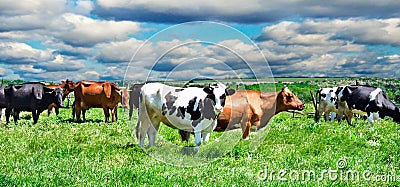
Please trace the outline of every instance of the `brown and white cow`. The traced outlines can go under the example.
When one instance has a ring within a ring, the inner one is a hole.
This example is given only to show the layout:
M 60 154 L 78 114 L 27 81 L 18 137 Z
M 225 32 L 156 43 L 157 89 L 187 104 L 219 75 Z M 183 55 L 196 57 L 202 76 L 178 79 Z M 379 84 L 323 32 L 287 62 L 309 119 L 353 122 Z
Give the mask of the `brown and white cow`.
M 242 138 L 246 140 L 249 136 L 251 126 L 255 126 L 259 129 L 265 127 L 271 118 L 275 115 L 281 112 L 291 110 L 304 110 L 304 104 L 285 86 L 280 92 L 274 93 L 265 93 L 252 90 L 240 90 L 226 99 L 226 104 L 221 114 L 219 115 L 215 131 L 224 131 L 239 128 L 241 128 L 243 133 Z M 235 125 L 240 123 L 240 127 Z
M 80 114 L 82 113 L 84 122 L 86 120 L 85 113 L 86 110 L 92 108 L 103 108 L 105 116 L 105 122 L 108 123 L 110 115 L 109 110 L 111 110 L 112 116 L 112 122 L 117 121 L 117 109 L 118 105 L 122 100 L 122 99 L 119 87 L 115 83 L 102 81 L 98 82 L 94 81 L 81 81 L 74 84 L 71 80 L 68 84 L 68 91 L 74 91 L 75 100 L 74 103 L 74 108 L 77 120 L 80 120 Z

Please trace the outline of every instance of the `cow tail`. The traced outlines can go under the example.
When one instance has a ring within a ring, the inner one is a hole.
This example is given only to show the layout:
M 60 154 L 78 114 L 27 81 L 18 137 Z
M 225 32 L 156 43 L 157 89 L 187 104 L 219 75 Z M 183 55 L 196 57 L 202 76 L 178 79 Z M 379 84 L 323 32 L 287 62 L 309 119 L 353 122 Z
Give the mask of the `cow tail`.
M 105 83 L 104 85 L 103 83 L 103 90 L 108 100 L 109 99 L 111 98 L 111 89 L 112 91 L 111 86 L 109 83 Z

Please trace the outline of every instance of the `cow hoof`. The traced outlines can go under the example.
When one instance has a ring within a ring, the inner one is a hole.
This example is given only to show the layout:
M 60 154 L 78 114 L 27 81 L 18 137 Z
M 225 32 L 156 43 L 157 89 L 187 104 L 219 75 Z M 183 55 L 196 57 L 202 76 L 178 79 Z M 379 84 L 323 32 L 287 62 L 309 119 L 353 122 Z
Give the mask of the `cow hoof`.
M 242 139 L 244 141 L 250 140 L 249 139 L 251 138 L 247 137 Z

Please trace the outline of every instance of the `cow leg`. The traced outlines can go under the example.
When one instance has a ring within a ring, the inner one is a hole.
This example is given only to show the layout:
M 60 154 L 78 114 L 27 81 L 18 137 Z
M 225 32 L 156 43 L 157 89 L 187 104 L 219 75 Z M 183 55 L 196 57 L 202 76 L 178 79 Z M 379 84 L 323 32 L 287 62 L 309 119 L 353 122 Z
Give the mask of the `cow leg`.
M 156 136 L 160 125 L 160 122 L 157 120 L 155 119 L 151 121 L 151 125 L 152 124 L 149 128 L 147 134 L 148 132 L 149 140 L 149 145 L 150 147 L 155 145 Z
M 11 109 L 10 108 L 6 108 L 5 113 L 6 120 L 6 124 L 10 123 L 9 122 L 9 120 L 11 113 Z
M 32 110 L 32 115 L 34 123 L 35 124 L 36 124 L 38 120 L 38 115 L 40 114 L 37 114 L 36 110 Z
M 346 116 L 346 119 L 348 123 L 350 126 L 355 126 L 351 123 L 353 115 L 350 111 L 350 113 L 348 113 L 344 116 Z
M 198 152 L 199 148 L 199 147 L 201 144 L 201 131 L 195 131 L 194 134 L 195 143 L 196 147 L 196 152 Z
M 375 120 L 375 119 L 379 119 L 375 116 L 379 116 L 379 114 L 377 112 L 373 113 L 374 112 L 370 112 L 366 113 L 368 114 L 368 120 L 370 123 L 372 127 Z
M 249 121 L 242 121 L 241 125 L 242 127 L 242 139 L 244 140 L 248 140 L 249 138 L 250 130 L 251 126 L 251 122 Z
M 185 141 L 188 142 L 190 138 L 190 132 L 182 130 L 179 130 L 180 138 L 181 136 L 181 141 Z
M 137 123 L 137 131 L 140 133 L 136 133 L 140 136 L 138 136 L 139 142 L 140 147 L 143 148 L 145 138 L 150 126 L 150 121 L 149 123 L 148 119 L 144 119 L 144 120 Z
M 2 121 L 4 117 L 3 118 L 4 114 L 5 110 L 4 112 L 5 108 L 1 108 L 3 109 L 0 109 L 0 121 Z
M 139 136 L 140 124 L 141 124 L 139 120 L 138 120 L 136 125 L 136 129 L 135 133 L 137 140 L 139 140 Z
M 132 106 L 129 110 L 129 120 L 131 120 L 133 113 L 133 108 Z
M 48 107 L 48 116 L 50 116 L 53 106 L 53 104 L 50 104 Z
M 336 113 L 335 112 L 331 112 L 330 121 L 329 119 L 330 122 L 334 121 L 336 117 Z
M 110 115 L 109 113 L 109 109 L 108 108 L 104 108 L 103 106 L 103 109 L 105 117 L 105 123 L 108 123 Z
M 75 106 L 75 102 L 73 102 L 72 107 L 72 120 L 74 120 L 76 112 Z
M 329 115 L 328 117 L 329 112 L 324 112 L 324 118 L 325 122 L 328 122 L 329 120 Z
M 111 109 L 112 121 L 113 122 L 117 121 L 118 120 L 117 115 L 118 107 L 116 107 L 118 106 L 114 107 Z
M 83 121 L 86 122 L 86 113 L 87 109 L 82 109 L 82 113 Z
M 117 117 L 118 113 L 118 108 L 119 107 L 115 106 L 112 111 L 112 118 L 113 122 L 118 121 L 118 115 Z
M 56 106 L 54 107 L 56 115 L 60 114 L 59 113 L 59 108 Z
M 202 133 L 203 144 L 206 145 L 207 141 L 208 142 L 210 135 L 210 133 L 208 132 L 206 133 Z

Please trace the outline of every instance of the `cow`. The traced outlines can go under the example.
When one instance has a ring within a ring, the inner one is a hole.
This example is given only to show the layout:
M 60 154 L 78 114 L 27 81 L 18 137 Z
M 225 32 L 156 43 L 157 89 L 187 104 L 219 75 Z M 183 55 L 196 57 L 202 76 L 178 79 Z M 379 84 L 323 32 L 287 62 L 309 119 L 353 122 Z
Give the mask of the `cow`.
M 128 89 L 123 89 L 121 94 L 122 96 L 122 102 L 121 102 L 124 113 L 127 110 L 125 109 L 129 109 L 129 102 L 130 96 L 129 94 Z
M 129 93 L 130 97 L 129 104 L 129 120 L 131 120 L 133 114 L 133 110 L 139 108 L 139 99 L 141 87 L 145 84 L 135 84 L 131 86 L 129 90 L 130 90 Z
M 240 128 L 242 129 L 242 140 L 248 140 L 251 126 L 256 126 L 258 130 L 266 126 L 271 118 L 275 115 L 281 112 L 291 110 L 304 110 L 304 103 L 299 100 L 296 95 L 291 92 L 287 87 L 283 87 L 280 92 L 267 93 L 251 90 L 240 90 L 226 99 L 226 104 L 222 112 L 218 117 L 216 129 L 214 131 L 220 132 Z M 240 123 L 240 127 L 236 125 Z
M 4 88 L 6 104 L 7 104 L 5 113 L 7 125 L 9 122 L 9 117 L 13 111 L 14 122 L 16 123 L 18 119 L 18 115 L 20 111 L 31 111 L 34 124 L 36 124 L 39 118 L 40 113 L 47 109 L 51 103 L 55 103 L 59 107 L 63 107 L 62 97 L 64 92 L 59 88 L 54 89 L 46 87 L 44 84 L 37 82 L 30 82 L 22 84 L 12 84 Z
M 48 88 L 53 88 L 53 89 L 57 88 L 61 88 L 63 91 L 64 92 L 63 97 L 63 101 L 64 101 L 66 97 L 67 97 L 70 92 L 66 90 L 67 85 L 65 84 L 69 81 L 67 79 L 66 81 L 62 81 L 62 83 L 61 84 L 51 85 L 47 85 Z M 55 109 L 56 116 L 57 115 L 59 114 L 59 109 L 55 103 L 51 103 L 48 107 L 48 115 L 49 117 L 53 108 Z
M 339 87 L 334 87 L 332 88 L 322 88 L 317 91 L 318 96 L 319 95 L 318 99 L 319 97 L 318 114 L 317 112 L 316 122 L 320 122 L 319 121 L 321 117 L 323 113 L 325 121 L 333 121 L 335 118 L 338 111 L 337 110 L 337 97 L 336 92 L 338 88 Z
M 117 111 L 118 103 L 121 103 L 122 99 L 119 87 L 115 83 L 104 81 L 98 81 L 100 82 L 92 81 L 80 81 L 75 83 L 69 80 L 67 88 L 71 93 L 73 91 L 75 97 L 73 111 L 73 116 L 75 114 L 78 121 L 80 121 L 80 116 L 82 112 L 84 122 L 86 120 L 85 111 L 91 108 L 103 108 L 104 113 L 105 117 L 105 122 L 108 123 L 110 115 L 109 109 L 111 110 L 112 118 L 112 122 L 115 122 L 117 119 Z
M 351 122 L 351 120 L 355 109 L 367 113 L 368 121 L 373 125 L 374 121 L 380 118 L 384 118 L 386 116 L 392 117 L 394 122 L 400 123 L 400 115 L 399 108 L 394 105 L 394 104 L 383 90 L 379 88 L 367 86 L 346 86 L 342 88 L 339 88 L 336 92 L 338 96 L 338 106 L 339 124 L 341 121 L 341 116 L 344 116 L 349 125 L 354 126 Z
M 0 120 L 3 120 L 3 118 L 6 106 L 6 103 L 4 91 L 4 87 L 2 86 L 0 86 Z
M 140 147 L 143 147 L 146 133 L 149 137 L 149 147 L 155 145 L 155 139 L 161 121 L 162 122 L 169 127 L 191 132 L 194 132 L 196 149 L 198 151 L 202 138 L 204 145 L 208 140 L 209 136 L 216 126 L 216 120 L 217 116 L 222 110 L 225 103 L 226 96 L 234 93 L 235 91 L 231 89 L 227 90 L 225 85 L 221 84 L 220 83 L 214 86 L 209 86 L 202 88 L 195 87 L 183 88 L 170 86 L 160 83 L 147 83 L 142 86 L 140 93 L 138 128 L 135 129 L 138 129 L 137 137 L 140 143 Z

